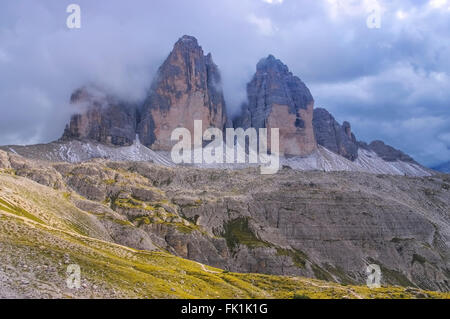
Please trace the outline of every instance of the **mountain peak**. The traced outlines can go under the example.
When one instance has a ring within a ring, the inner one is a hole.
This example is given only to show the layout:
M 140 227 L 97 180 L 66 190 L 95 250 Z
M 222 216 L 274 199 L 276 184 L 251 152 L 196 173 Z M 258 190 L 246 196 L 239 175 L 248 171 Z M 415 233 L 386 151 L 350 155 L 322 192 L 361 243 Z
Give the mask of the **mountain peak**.
M 133 107 L 111 95 L 101 89 L 94 86 L 85 86 L 78 89 L 71 95 L 70 101 L 77 113 L 71 117 L 70 122 L 66 127 L 61 140 L 65 141 L 74 139 L 79 140 L 94 140 L 107 145 L 126 146 L 132 145 L 135 137 L 136 127 L 136 111 Z
M 201 47 L 198 42 L 198 41 L 195 37 L 187 35 L 184 35 L 176 42 L 174 47 L 175 49 L 180 48 L 186 48 L 196 50 L 200 49 L 201 51 Z
M 235 126 L 241 125 L 245 128 L 251 127 L 260 128 L 279 128 L 280 140 L 280 153 L 285 155 L 302 156 L 309 155 L 317 149 L 317 145 L 315 140 L 312 123 L 314 103 L 311 93 L 304 83 L 297 77 L 292 74 L 284 63 L 270 54 L 269 56 L 260 60 L 257 65 L 257 70 L 251 81 L 247 86 L 248 104 L 244 105 L 242 115 L 236 119 Z
M 154 149 L 167 151 L 171 149 L 174 144 L 170 137 L 173 130 L 178 127 L 182 126 L 193 132 L 194 120 L 202 120 L 205 127 L 215 127 L 223 130 L 226 119 L 225 101 L 223 96 L 219 68 L 214 64 L 211 53 L 205 56 L 203 50 L 195 37 L 185 35 L 176 42 L 173 50 L 158 71 L 158 75 L 141 110 L 141 118 L 138 129 L 142 143 L 146 146 L 150 146 Z
M 269 56 L 265 58 L 261 59 L 257 65 L 257 71 L 261 72 L 265 72 L 274 71 L 278 73 L 290 73 L 288 67 L 281 60 L 277 59 L 274 55 L 270 54 L 269 55 Z

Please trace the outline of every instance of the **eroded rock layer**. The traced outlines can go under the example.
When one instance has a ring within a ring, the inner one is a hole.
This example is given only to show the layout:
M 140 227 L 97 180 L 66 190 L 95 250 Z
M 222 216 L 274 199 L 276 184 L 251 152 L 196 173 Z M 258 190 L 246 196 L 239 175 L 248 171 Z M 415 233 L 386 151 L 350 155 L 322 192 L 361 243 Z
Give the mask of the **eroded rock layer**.
M 105 227 L 104 235 L 114 242 L 140 250 L 163 249 L 178 256 L 232 271 L 313 277 L 348 284 L 354 283 L 365 284 L 367 264 L 377 264 L 382 268 L 382 283 L 444 291 L 449 291 L 449 250 L 450 228 L 448 217 L 450 202 L 450 179 L 446 175 L 423 178 L 378 175 L 353 172 L 301 172 L 284 168 L 277 176 L 262 176 L 256 168 L 238 171 L 206 170 L 179 167 L 175 169 L 142 162 L 113 162 L 98 160 L 80 164 L 50 163 L 28 160 L 13 154 L 0 151 L 0 170 L 8 174 L 29 178 L 52 189 L 60 190 L 75 205 Z

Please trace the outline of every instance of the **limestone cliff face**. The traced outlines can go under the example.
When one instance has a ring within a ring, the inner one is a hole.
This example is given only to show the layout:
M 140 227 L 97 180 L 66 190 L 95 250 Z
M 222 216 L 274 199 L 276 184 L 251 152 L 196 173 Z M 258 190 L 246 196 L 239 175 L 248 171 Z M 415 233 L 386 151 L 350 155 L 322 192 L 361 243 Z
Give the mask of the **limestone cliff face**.
M 351 130 L 350 122 L 345 122 L 341 126 L 328 111 L 322 108 L 318 108 L 314 110 L 313 124 L 315 135 L 318 144 L 352 161 L 356 160 L 358 156 L 358 149 L 359 147 L 355 137 Z
M 246 128 L 250 127 L 259 128 L 280 128 L 280 153 L 287 155 L 297 155 L 301 156 L 311 154 L 317 147 L 312 123 L 314 103 L 314 100 L 309 90 L 303 82 L 289 71 L 288 67 L 271 55 L 262 60 L 258 63 L 256 73 L 247 87 L 248 99 L 248 103 L 243 106 L 242 114 L 235 122 L 235 126 Z
M 66 127 L 62 140 L 78 139 L 81 140 L 91 140 L 110 145 L 125 146 L 133 144 L 136 134 L 136 118 L 137 116 L 135 108 L 125 104 L 97 89 L 89 87 L 84 87 L 75 91 L 71 97 L 71 104 L 76 108 L 77 114 L 73 115 L 69 123 Z
M 194 120 L 202 120 L 204 130 L 210 127 L 223 129 L 226 122 L 226 112 L 224 99 L 221 86 L 221 78 L 217 67 L 213 62 L 211 54 L 205 56 L 195 37 L 183 36 L 175 45 L 173 50 L 159 70 L 157 78 L 153 85 L 149 96 L 142 109 L 141 121 L 138 127 L 141 142 L 155 150 L 170 150 L 173 144 L 170 140 L 172 131 L 178 127 L 183 127 L 188 129 L 193 133 Z

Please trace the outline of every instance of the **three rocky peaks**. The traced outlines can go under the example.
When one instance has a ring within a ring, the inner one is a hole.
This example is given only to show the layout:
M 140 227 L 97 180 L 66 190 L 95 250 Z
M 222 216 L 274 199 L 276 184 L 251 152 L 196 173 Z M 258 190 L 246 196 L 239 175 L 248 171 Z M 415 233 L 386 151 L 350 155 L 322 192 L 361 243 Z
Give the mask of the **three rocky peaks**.
M 286 65 L 271 55 L 261 60 L 257 65 L 255 74 L 247 86 L 248 101 L 242 107 L 241 114 L 232 120 L 228 118 L 219 69 L 213 61 L 211 54 L 205 55 L 196 38 L 189 36 L 184 36 L 177 41 L 168 57 L 159 69 L 145 102 L 138 106 L 121 101 L 93 87 L 84 87 L 75 91 L 71 97 L 71 103 L 79 108 L 66 127 L 62 140 L 93 140 L 104 144 L 118 146 L 127 146 L 133 144 L 137 134 L 142 144 L 156 151 L 170 151 L 174 143 L 170 140 L 172 131 L 181 126 L 193 132 L 194 120 L 202 120 L 204 130 L 210 127 L 222 129 L 229 127 L 256 128 L 279 128 L 280 136 L 280 154 L 288 156 L 306 156 L 315 152 L 320 145 L 352 161 L 358 159 L 358 148 L 368 149 L 375 152 L 386 161 L 400 161 L 415 162 L 410 157 L 380 141 L 369 144 L 357 141 L 348 121 L 340 125 L 329 112 L 321 108 L 314 109 L 314 99 L 310 91 L 302 81 L 291 73 Z

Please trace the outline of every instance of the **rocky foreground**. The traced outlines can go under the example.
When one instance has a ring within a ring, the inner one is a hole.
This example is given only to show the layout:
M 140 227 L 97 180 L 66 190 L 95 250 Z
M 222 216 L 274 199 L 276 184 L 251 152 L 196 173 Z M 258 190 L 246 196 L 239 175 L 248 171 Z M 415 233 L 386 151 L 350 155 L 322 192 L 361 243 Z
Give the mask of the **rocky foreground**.
M 97 160 L 77 164 L 48 162 L 26 159 L 15 154 L 0 151 L 0 297 L 229 297 L 290 298 L 297 294 L 313 297 L 418 297 L 449 296 L 423 292 L 418 289 L 448 292 L 450 272 L 449 246 L 450 230 L 450 177 L 446 175 L 419 178 L 348 172 L 302 172 L 286 168 L 274 176 L 261 176 L 258 169 L 228 170 L 164 167 L 153 163 Z M 81 291 L 71 291 L 64 287 L 67 264 L 78 264 L 86 271 Z M 392 287 L 378 290 L 355 287 L 365 284 L 367 276 L 365 272 L 367 264 L 378 264 L 382 270 L 382 284 Z M 262 275 L 249 275 L 235 273 L 258 273 Z

